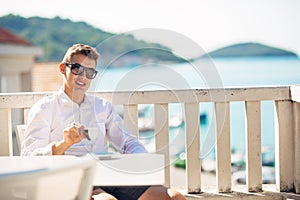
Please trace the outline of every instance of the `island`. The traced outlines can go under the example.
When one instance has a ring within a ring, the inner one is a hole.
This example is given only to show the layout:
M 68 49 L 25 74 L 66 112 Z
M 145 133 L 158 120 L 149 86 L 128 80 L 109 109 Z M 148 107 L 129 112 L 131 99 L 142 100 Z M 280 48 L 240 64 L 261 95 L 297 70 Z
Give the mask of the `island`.
M 254 43 L 248 42 L 250 43 L 241 43 L 235 44 L 218 49 L 214 51 L 208 53 L 209 56 L 213 58 L 218 57 L 258 57 L 275 56 L 294 57 L 298 57 L 298 55 L 290 51 L 284 50 L 279 48 L 273 47 L 258 43 Z

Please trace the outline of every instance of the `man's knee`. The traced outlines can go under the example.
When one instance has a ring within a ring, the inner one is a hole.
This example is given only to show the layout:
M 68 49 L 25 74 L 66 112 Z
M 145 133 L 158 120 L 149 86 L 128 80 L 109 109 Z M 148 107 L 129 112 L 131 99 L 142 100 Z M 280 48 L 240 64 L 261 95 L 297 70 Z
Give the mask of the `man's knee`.
M 171 199 L 174 200 L 185 200 L 185 197 L 179 192 L 173 189 L 168 189 L 168 193 Z
M 179 192 L 173 189 L 169 189 L 165 187 L 161 186 L 153 186 L 144 192 L 144 194 L 138 199 L 141 200 L 155 199 L 168 200 L 185 200 L 185 197 Z
M 92 193 L 91 198 L 93 200 L 117 200 L 116 198 L 111 195 L 107 193 L 103 190 L 99 188 L 95 189 L 94 189 Z

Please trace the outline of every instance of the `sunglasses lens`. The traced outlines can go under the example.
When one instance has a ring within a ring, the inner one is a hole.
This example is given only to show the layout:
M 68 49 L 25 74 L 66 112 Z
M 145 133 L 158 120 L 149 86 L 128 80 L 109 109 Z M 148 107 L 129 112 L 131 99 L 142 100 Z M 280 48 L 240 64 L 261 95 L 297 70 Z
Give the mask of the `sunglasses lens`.
M 83 70 L 80 70 L 81 66 L 80 64 L 76 63 L 74 64 L 72 64 L 71 67 L 71 71 L 74 75 L 78 75 L 78 74 L 82 73 Z
M 86 74 L 86 77 L 90 79 L 93 79 L 95 77 L 96 73 L 97 72 L 93 69 L 86 68 L 85 70 Z

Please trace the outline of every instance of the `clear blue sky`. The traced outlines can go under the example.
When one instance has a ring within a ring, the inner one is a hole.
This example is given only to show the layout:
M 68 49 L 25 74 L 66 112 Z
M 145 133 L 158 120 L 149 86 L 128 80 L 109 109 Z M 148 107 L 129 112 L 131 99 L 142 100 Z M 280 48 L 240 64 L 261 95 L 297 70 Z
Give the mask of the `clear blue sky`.
M 93 0 L 88 1 L 64 0 L 1 0 L 0 15 L 1 16 L 11 13 L 20 15 L 26 17 L 34 16 L 47 17 L 51 18 L 57 16 L 70 19 L 74 21 L 84 21 L 98 28 L 108 31 L 116 33 L 131 31 L 136 29 L 151 28 L 166 29 L 180 34 L 192 40 L 199 45 L 206 51 L 208 51 L 231 44 L 241 42 L 258 42 L 292 51 L 300 55 L 300 0 Z M 170 41 L 166 44 L 174 49 L 178 48 L 182 45 L 175 41 L 171 42 Z M 158 37 L 149 38 L 149 34 L 145 39 L 154 41 L 158 40 Z

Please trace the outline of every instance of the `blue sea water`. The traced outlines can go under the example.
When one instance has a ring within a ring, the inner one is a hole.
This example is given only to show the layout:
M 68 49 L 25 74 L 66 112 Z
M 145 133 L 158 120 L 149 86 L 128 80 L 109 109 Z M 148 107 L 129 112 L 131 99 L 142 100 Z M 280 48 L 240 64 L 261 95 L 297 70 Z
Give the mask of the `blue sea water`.
M 110 68 L 100 69 L 100 75 L 93 83 L 92 90 L 118 91 L 127 90 L 131 91 L 140 90 L 171 90 L 197 88 L 231 87 L 276 85 L 276 86 L 300 84 L 300 60 L 296 58 L 286 57 L 262 57 L 258 58 L 221 58 L 210 60 L 201 60 L 191 63 L 167 65 L 165 64 L 147 64 L 136 67 L 128 68 Z M 232 150 L 245 152 L 245 111 L 243 102 L 231 102 L 230 107 L 231 144 Z M 203 159 L 213 155 L 214 145 L 216 139 L 214 135 L 215 128 L 214 126 L 213 105 L 210 103 L 200 103 L 200 113 L 206 115 L 207 119 L 206 123 L 201 123 L 200 129 L 201 135 L 201 153 L 200 157 Z M 264 101 L 261 103 L 262 111 L 262 146 L 267 149 L 271 154 L 274 154 L 274 105 L 272 101 Z M 184 151 L 185 146 L 184 125 L 176 128 L 170 128 L 170 143 L 171 155 L 176 155 Z M 154 132 L 149 131 L 141 133 L 141 138 L 149 151 L 154 151 Z M 183 106 L 180 104 L 170 104 L 170 117 L 183 113 Z M 153 106 L 149 105 L 144 114 L 150 117 L 153 112 Z

